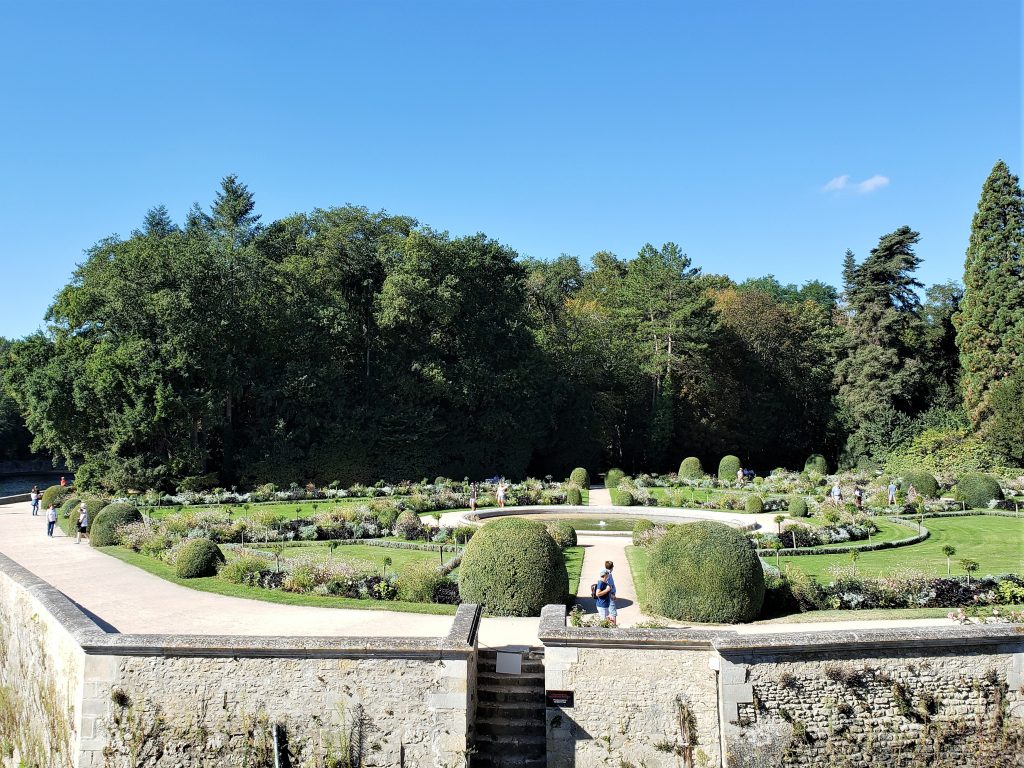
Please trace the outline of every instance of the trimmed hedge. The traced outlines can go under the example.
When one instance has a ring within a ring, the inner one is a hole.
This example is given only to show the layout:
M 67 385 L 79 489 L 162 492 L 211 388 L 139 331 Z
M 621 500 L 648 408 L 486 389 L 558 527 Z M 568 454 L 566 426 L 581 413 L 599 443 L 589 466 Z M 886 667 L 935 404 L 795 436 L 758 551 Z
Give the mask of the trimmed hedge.
M 920 532 L 913 536 L 902 539 L 875 543 L 854 543 L 846 545 L 787 548 L 778 549 L 778 554 L 784 556 L 818 555 L 823 554 L 846 554 L 852 551 L 864 552 L 882 550 L 907 546 L 921 542 L 930 537 L 930 530 L 920 525 Z M 917 522 L 897 517 L 887 517 L 888 521 L 916 531 L 919 527 Z M 774 557 L 777 551 L 769 549 L 762 549 L 758 550 L 759 557 Z
M 43 492 L 40 503 L 42 509 L 47 509 L 50 505 L 59 506 L 65 498 L 74 492 L 73 487 L 69 486 L 63 487 L 59 485 L 54 485 L 46 488 Z
M 569 487 L 566 491 L 566 505 L 578 506 L 582 505 L 582 493 L 579 488 Z
M 225 563 L 225 558 L 220 548 L 212 541 L 208 539 L 196 539 L 184 545 L 175 560 L 175 569 L 178 577 L 185 579 L 215 576 L 219 565 Z
M 819 454 L 812 454 L 805 460 L 804 472 L 815 472 L 821 475 L 827 475 L 829 472 L 829 466 L 827 461 L 823 455 Z
M 562 520 L 557 520 L 547 524 L 547 530 L 557 545 L 563 550 L 569 547 L 577 546 L 577 535 L 576 531 L 568 521 Z
M 413 512 L 409 510 L 405 510 L 398 515 L 394 527 L 395 535 L 400 536 L 407 540 L 413 540 L 419 538 L 423 525 L 421 519 Z
M 632 506 L 635 502 L 632 492 L 627 489 L 618 488 L 614 488 L 609 490 L 611 501 L 614 506 Z
M 78 506 L 84 501 L 86 508 L 88 519 L 87 533 L 91 534 L 96 518 L 101 510 L 107 505 L 109 500 L 95 497 L 89 497 L 82 499 L 69 499 L 62 507 L 58 519 L 58 524 L 66 536 L 77 536 Z M 69 516 L 64 516 L 66 511 Z M 75 502 L 72 506 L 71 501 Z
M 749 495 L 745 502 L 745 512 L 753 514 L 761 514 L 764 510 L 764 503 L 762 498 L 757 495 Z
M 793 496 L 789 498 L 788 505 L 788 511 L 791 517 L 800 518 L 806 517 L 808 512 L 806 500 L 800 496 Z
M 609 489 L 616 489 L 625 477 L 625 473 L 620 469 L 616 468 L 608 469 L 605 479 L 605 487 Z
M 648 573 L 648 590 L 652 610 L 656 613 L 676 620 L 714 623 L 737 623 L 754 620 L 761 610 L 765 592 L 764 572 L 756 551 L 744 534 L 722 523 L 711 521 L 700 521 L 671 528 L 651 549 Z
M 651 521 L 646 519 L 639 519 L 634 525 L 632 533 L 632 542 L 634 546 L 643 546 L 644 535 L 655 528 L 655 524 Z
M 459 589 L 463 602 L 483 604 L 490 614 L 506 616 L 538 616 L 544 605 L 565 602 L 568 588 L 568 576 L 562 553 L 542 523 L 519 518 L 502 518 L 486 524 L 467 544 L 459 572 Z
M 123 503 L 113 503 L 105 506 L 100 510 L 92 524 L 89 538 L 91 546 L 97 547 L 117 545 L 117 528 L 123 525 L 142 521 L 142 516 L 138 509 L 132 505 Z
M 741 467 L 740 459 L 734 455 L 726 455 L 720 460 L 718 471 L 718 479 L 731 482 L 736 480 L 737 473 Z
M 926 471 L 912 470 L 902 473 L 900 485 L 901 490 L 906 493 L 912 485 L 919 494 L 926 498 L 937 498 L 939 490 L 939 485 L 935 477 Z
M 997 480 L 993 476 L 977 473 L 969 473 L 959 478 L 955 488 L 955 500 L 966 503 L 969 508 L 986 509 L 990 500 L 1002 500 L 1003 494 L 1001 488 Z
M 569 480 L 577 485 L 581 488 L 588 488 L 590 484 L 590 478 L 587 469 L 582 467 L 577 467 L 570 474 Z
M 683 479 L 689 479 L 694 480 L 702 478 L 704 474 L 702 465 L 699 459 L 695 457 L 687 457 L 682 462 L 679 469 L 678 476 Z

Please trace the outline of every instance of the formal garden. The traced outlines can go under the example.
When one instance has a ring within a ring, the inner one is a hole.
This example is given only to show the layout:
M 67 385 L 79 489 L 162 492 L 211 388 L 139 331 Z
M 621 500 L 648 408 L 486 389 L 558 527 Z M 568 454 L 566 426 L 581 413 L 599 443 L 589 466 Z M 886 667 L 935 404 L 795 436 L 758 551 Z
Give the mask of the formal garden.
M 43 504 L 59 503 L 61 529 L 72 536 L 82 502 L 89 512 L 91 545 L 160 577 L 199 590 L 282 603 L 450 614 L 463 601 L 482 602 L 492 615 L 537 615 L 544 603 L 575 602 L 584 556 L 577 532 L 630 536 L 625 552 L 643 613 L 655 620 L 733 623 L 789 616 L 888 611 L 893 615 L 942 615 L 944 611 L 999 612 L 1007 618 L 1024 597 L 1024 521 L 1019 510 L 1024 479 L 1020 474 L 939 476 L 920 470 L 890 476 L 869 470 L 831 474 L 823 458 L 815 454 L 800 471 L 777 469 L 764 476 L 742 472 L 737 457 L 723 457 L 717 473 L 707 475 L 696 458 L 686 459 L 675 474 L 629 476 L 613 467 L 602 481 L 617 509 L 586 510 L 592 478 L 580 467 L 561 483 L 550 478 L 507 483 L 499 478 L 474 484 L 450 479 L 350 487 L 264 486 L 247 491 L 179 489 L 175 494 L 136 493 L 114 500 L 55 486 L 45 490 Z M 695 519 L 707 510 L 728 514 L 730 523 Z M 498 484 L 506 486 L 507 513 L 495 509 Z M 470 495 L 475 488 L 478 515 L 470 507 Z

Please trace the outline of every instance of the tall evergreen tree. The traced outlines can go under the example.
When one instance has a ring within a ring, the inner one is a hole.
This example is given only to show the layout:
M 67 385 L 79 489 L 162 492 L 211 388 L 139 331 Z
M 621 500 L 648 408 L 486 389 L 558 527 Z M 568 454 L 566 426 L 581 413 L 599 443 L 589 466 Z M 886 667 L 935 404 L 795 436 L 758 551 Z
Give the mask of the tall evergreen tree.
M 844 457 L 844 463 L 854 464 L 863 456 L 876 458 L 890 447 L 880 436 L 894 432 L 892 425 L 908 419 L 921 381 L 923 368 L 919 346 L 921 326 L 920 301 L 915 291 L 922 284 L 911 276 L 921 261 L 912 248 L 919 241 L 919 234 L 905 226 L 883 237 L 862 264 L 857 264 L 848 251 L 844 263 L 846 318 L 846 349 L 835 370 L 839 402 L 850 433 Z M 881 420 L 889 425 L 881 432 L 873 426 Z
M 963 301 L 954 321 L 963 374 L 964 403 L 975 427 L 985 432 L 993 414 L 992 391 L 996 383 L 1024 365 L 1024 197 L 1018 179 L 1001 159 L 994 167 L 985 182 L 973 222 L 965 264 Z

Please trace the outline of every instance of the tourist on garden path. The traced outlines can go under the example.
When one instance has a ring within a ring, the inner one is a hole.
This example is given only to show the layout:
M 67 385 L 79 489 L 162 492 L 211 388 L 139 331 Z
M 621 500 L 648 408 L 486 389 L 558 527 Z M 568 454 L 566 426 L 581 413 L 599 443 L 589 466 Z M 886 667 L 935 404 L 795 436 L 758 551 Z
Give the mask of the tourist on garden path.
M 863 502 L 863 490 L 858 484 L 854 489 L 853 493 L 854 499 L 855 504 L 858 509 L 862 508 Z
M 831 492 L 831 497 L 833 502 L 837 507 L 841 504 L 842 498 L 842 492 L 840 487 L 838 483 L 833 485 Z
M 84 534 L 87 534 L 88 530 L 89 521 L 87 508 L 84 502 L 80 506 L 77 527 L 76 543 L 80 543 Z
M 471 484 L 470 491 L 469 504 L 471 512 L 476 510 L 478 493 L 477 484 L 475 482 Z
M 54 504 L 50 504 L 46 511 L 47 531 L 47 537 L 52 537 L 55 524 L 57 520 L 57 512 Z
M 602 569 L 599 574 L 599 581 L 596 586 L 595 594 L 597 611 L 602 620 L 607 620 L 613 624 L 615 623 L 615 617 L 608 615 L 613 593 L 612 587 L 608 582 L 609 573 L 606 569 Z
M 40 502 L 40 495 L 36 486 L 35 485 L 30 493 L 31 507 L 33 516 L 37 516 L 38 514 Z
M 610 600 L 608 608 L 608 613 L 609 617 L 612 621 L 616 621 L 617 617 L 616 599 L 617 591 L 612 572 L 614 567 L 613 561 L 605 561 L 605 568 L 607 571 L 607 580 L 611 590 Z
M 502 508 L 505 506 L 506 488 L 504 482 L 500 482 L 498 486 L 496 492 L 497 507 Z
M 894 480 L 889 483 L 888 490 L 888 504 L 893 506 L 896 502 L 897 487 Z

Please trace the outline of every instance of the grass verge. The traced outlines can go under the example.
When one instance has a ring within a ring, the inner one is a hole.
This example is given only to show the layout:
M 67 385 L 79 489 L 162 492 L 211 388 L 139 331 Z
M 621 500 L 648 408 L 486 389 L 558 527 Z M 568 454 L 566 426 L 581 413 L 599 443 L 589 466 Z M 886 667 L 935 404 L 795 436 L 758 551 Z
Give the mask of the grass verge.
M 577 594 L 581 573 L 584 555 L 584 548 L 580 546 L 567 548 L 563 553 L 568 574 L 568 596 L 574 596 Z

